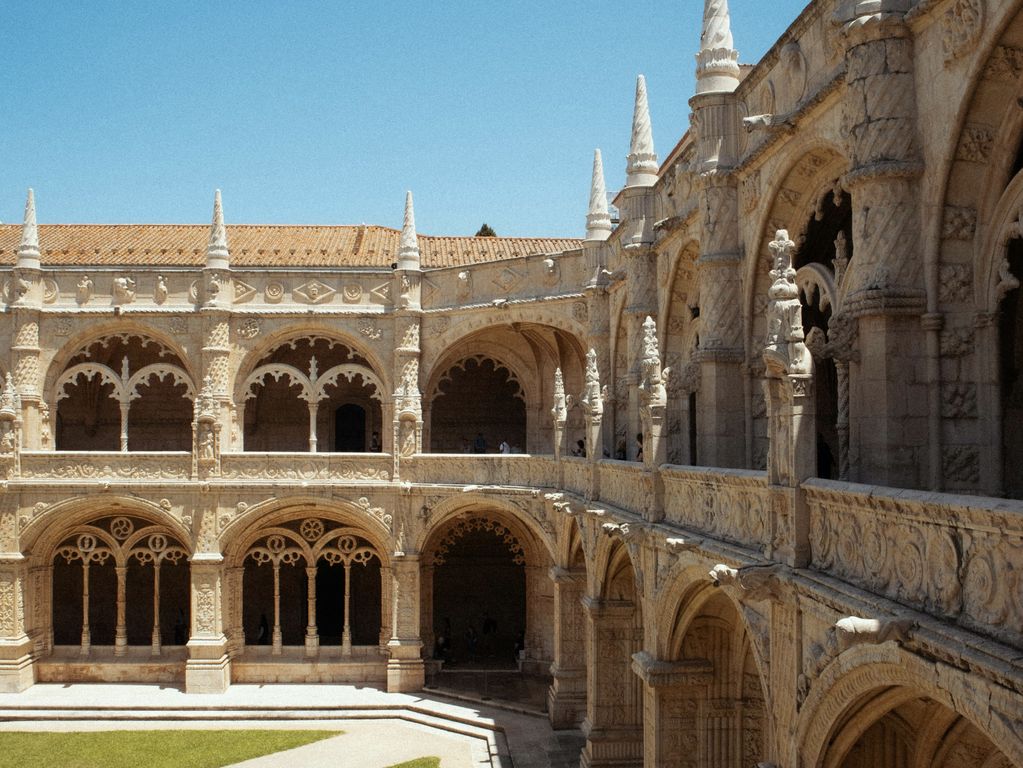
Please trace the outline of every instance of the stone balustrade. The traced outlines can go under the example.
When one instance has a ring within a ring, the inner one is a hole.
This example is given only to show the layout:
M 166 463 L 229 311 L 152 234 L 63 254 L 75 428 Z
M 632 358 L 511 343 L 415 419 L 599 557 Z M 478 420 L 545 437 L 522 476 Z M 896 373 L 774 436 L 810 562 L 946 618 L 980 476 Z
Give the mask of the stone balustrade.
M 770 507 L 766 472 L 758 471 L 693 467 L 662 467 L 661 472 L 665 498 L 665 522 L 677 524 L 692 531 L 704 533 L 719 539 L 744 546 L 762 553 L 766 550 L 770 535 Z
M 583 496 L 588 495 L 591 479 L 591 472 L 590 463 L 586 458 L 567 457 L 562 460 L 564 490 Z
M 523 486 L 543 488 L 554 488 L 558 485 L 556 463 L 553 456 L 535 456 L 516 454 L 419 454 L 414 457 L 402 459 L 400 466 L 401 480 L 405 482 L 435 484 L 466 484 Z
M 223 454 L 221 477 L 227 480 L 284 480 L 350 482 L 389 482 L 392 478 L 393 457 L 389 454 L 375 453 L 314 454 L 308 453 L 246 453 Z
M 646 517 L 652 513 L 655 500 L 653 489 L 653 474 L 644 470 L 643 463 L 611 460 L 599 461 L 600 495 L 601 501 Z
M 950 620 L 1019 648 L 1023 648 L 1023 576 L 1013 565 L 1023 561 L 1023 502 L 884 488 L 814 479 L 804 485 L 810 516 L 812 567 L 918 610 Z
M 50 451 L 44 452 L 26 451 L 21 454 L 20 477 L 30 479 L 105 481 L 114 480 L 186 480 L 190 478 L 192 467 L 192 454 L 185 452 L 135 452 L 131 453 L 115 452 L 90 452 Z

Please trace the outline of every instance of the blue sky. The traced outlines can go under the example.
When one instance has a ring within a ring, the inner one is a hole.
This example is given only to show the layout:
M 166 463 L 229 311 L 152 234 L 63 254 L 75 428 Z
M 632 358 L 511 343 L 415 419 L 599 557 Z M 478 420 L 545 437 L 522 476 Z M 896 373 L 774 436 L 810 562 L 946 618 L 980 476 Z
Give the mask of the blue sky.
M 655 144 L 662 159 L 687 126 L 703 0 L 564 0 L 315 2 L 311 0 L 138 2 L 15 0 L 8 7 L 3 70 L 7 96 L 0 132 L 0 221 L 20 221 L 26 187 L 35 186 L 40 222 L 188 223 L 209 221 L 214 187 L 222 189 L 228 223 L 400 224 L 404 189 L 415 191 L 418 230 L 427 234 L 472 235 L 484 220 L 503 236 L 581 236 L 594 147 L 602 148 L 609 190 L 623 183 L 636 74 L 647 76 Z M 742 62 L 756 62 L 805 6 L 805 0 L 731 0 L 733 31 Z

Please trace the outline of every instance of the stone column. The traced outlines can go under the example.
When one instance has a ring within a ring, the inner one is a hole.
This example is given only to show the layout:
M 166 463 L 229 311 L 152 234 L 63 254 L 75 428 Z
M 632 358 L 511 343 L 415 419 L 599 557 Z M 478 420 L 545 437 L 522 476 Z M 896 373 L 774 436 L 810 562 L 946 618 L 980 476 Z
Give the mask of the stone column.
M 188 693 L 222 693 L 230 686 L 230 659 L 227 649 L 227 639 L 224 633 L 224 615 L 223 592 L 225 572 L 222 555 L 215 553 L 196 553 L 191 560 L 191 634 L 187 646 L 189 654 L 186 664 L 185 686 Z
M 35 683 L 35 672 L 32 643 L 27 633 L 26 598 L 28 571 L 26 558 L 18 552 L 0 554 L 0 693 L 21 692 Z
M 387 645 L 391 655 L 387 665 L 387 692 L 400 692 L 420 690 L 425 683 L 425 671 L 422 656 L 423 643 L 420 637 L 420 621 L 419 608 L 420 598 L 419 559 L 418 555 L 395 556 L 392 565 L 392 636 Z
M 639 651 L 642 640 L 642 629 L 635 625 L 634 613 L 638 608 L 630 601 L 613 601 L 587 596 L 583 601 L 587 616 L 586 629 L 587 657 L 587 705 L 582 730 L 586 738 L 580 761 L 580 767 L 641 765 L 643 752 L 642 704 L 639 678 L 632 674 L 632 654 Z
M 703 177 L 700 190 L 702 221 L 701 251 L 697 261 L 697 281 L 699 286 L 701 331 L 698 358 L 700 366 L 700 414 L 697 448 L 700 464 L 706 466 L 741 467 L 745 460 L 745 405 L 742 363 L 744 359 L 740 308 L 741 300 L 739 239 L 736 183 L 732 176 L 717 172 Z M 693 98 L 694 110 L 697 102 L 726 97 L 709 95 Z
M 585 585 L 585 570 L 550 569 L 549 575 L 554 584 L 554 660 L 550 669 L 552 681 L 547 693 L 548 715 L 553 729 L 576 728 L 586 714 L 586 620 L 582 602 Z
M 713 667 L 709 661 L 700 659 L 671 662 L 657 660 L 644 652 L 633 656 L 633 670 L 643 682 L 643 724 L 644 728 L 643 765 L 647 768 L 657 768 L 668 765 L 684 768 L 696 768 L 699 764 L 699 749 L 700 737 L 698 713 L 701 702 L 706 700 L 709 686 L 713 678 Z
M 859 361 L 850 364 L 850 480 L 898 487 L 919 487 L 925 483 L 928 457 L 928 394 L 926 382 L 926 344 L 919 318 L 926 308 L 919 248 L 919 177 L 922 170 L 917 136 L 912 34 L 904 19 L 907 1 L 881 3 L 861 1 L 846 3 L 839 13 L 845 25 L 847 71 L 842 133 L 846 137 L 850 168 L 842 183 L 852 196 L 853 214 L 852 255 L 846 280 L 844 309 L 859 326 Z

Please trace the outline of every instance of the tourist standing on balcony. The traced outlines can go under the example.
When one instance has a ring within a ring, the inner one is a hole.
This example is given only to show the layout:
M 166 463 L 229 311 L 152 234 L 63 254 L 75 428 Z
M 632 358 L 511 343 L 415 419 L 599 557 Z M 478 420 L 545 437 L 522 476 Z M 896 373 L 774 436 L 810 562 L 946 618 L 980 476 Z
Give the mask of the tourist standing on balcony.
M 372 434 L 370 442 L 370 452 L 381 452 L 381 444 L 380 437 L 378 432 L 374 431 Z
M 482 432 L 479 432 L 476 437 L 473 446 L 473 452 L 479 454 L 487 452 L 487 443 Z
M 499 446 L 499 452 L 502 454 L 511 454 L 511 448 L 506 440 L 502 440 Z

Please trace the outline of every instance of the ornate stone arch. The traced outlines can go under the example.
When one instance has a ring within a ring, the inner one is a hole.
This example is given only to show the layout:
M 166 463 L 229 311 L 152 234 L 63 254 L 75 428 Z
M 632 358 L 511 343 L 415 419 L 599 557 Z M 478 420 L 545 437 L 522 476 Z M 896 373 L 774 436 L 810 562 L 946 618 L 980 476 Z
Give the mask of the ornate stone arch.
M 460 518 L 475 514 L 486 516 L 507 528 L 522 547 L 526 562 L 537 565 L 549 561 L 556 562 L 556 551 L 553 533 L 545 530 L 538 521 L 520 507 L 506 500 L 489 495 L 469 492 L 458 496 L 448 497 L 431 510 L 429 522 L 418 531 L 414 541 L 413 551 L 426 553 L 432 539 L 448 525 Z
M 390 366 L 385 364 L 374 349 L 367 347 L 352 335 L 340 329 L 306 325 L 302 326 L 289 326 L 269 335 L 257 346 L 248 351 L 241 362 L 235 369 L 235 375 L 230 387 L 236 403 L 243 400 L 261 360 L 283 345 L 295 345 L 300 341 L 321 339 L 332 345 L 342 345 L 366 360 L 369 366 L 355 364 L 361 374 L 364 367 L 367 382 L 373 383 L 384 402 L 389 402 L 393 388 L 390 381 Z M 305 377 L 308 384 L 308 371 L 293 370 Z M 327 375 L 329 371 L 323 371 L 323 376 Z M 283 366 L 290 369 L 294 366 Z
M 166 529 L 190 551 L 194 551 L 194 541 L 189 528 L 169 511 L 170 505 L 132 497 L 105 494 L 101 497 L 73 497 L 62 500 L 46 507 L 33 516 L 21 529 L 19 540 L 20 551 L 28 555 L 32 561 L 44 564 L 65 532 L 96 518 L 123 515 L 145 519 Z
M 562 309 L 511 306 L 503 308 L 497 317 L 492 311 L 469 314 L 461 318 L 457 318 L 424 349 L 421 365 L 424 371 L 434 371 L 442 357 L 466 339 L 478 333 L 507 326 L 515 323 L 548 326 L 566 335 L 574 340 L 583 357 L 586 349 L 580 340 L 585 339 L 588 333 L 586 319 L 588 311 L 584 301 L 578 300 Z
M 640 547 L 630 547 L 621 537 L 602 535 L 598 537 L 594 553 L 592 566 L 588 575 L 590 595 L 609 600 L 607 592 L 617 574 L 621 573 L 623 568 L 629 569 L 633 583 L 637 609 L 641 609 L 644 598 L 643 564 L 636 559 L 642 555 Z
M 223 528 L 218 539 L 219 548 L 228 562 L 240 562 L 251 543 L 262 535 L 261 531 L 277 526 L 284 522 L 307 518 L 320 517 L 329 519 L 358 531 L 376 550 L 384 567 L 390 567 L 393 550 L 392 517 L 381 508 L 373 507 L 367 499 L 365 506 L 357 502 L 334 500 L 328 502 L 316 497 L 297 496 L 282 498 L 273 497 L 241 509 Z
M 796 143 L 787 149 L 786 156 L 779 164 L 779 170 L 773 177 L 783 179 L 771 191 L 755 220 L 754 235 L 747 253 L 743 286 L 743 308 L 747 359 L 757 351 L 766 330 L 757 328 L 757 318 L 763 314 L 763 307 L 758 307 L 758 297 L 766 297 L 768 285 L 767 243 L 773 239 L 777 228 L 788 229 L 791 238 L 798 242 L 803 229 L 813 214 L 822 195 L 835 184 L 848 167 L 848 161 L 837 146 L 818 138 L 805 142 Z
M 180 345 L 176 339 L 159 328 L 135 321 L 118 321 L 88 326 L 67 340 L 53 356 L 47 368 L 43 390 L 49 397 L 49 402 L 55 403 L 57 382 L 62 376 L 68 366 L 69 361 L 103 339 L 136 337 L 147 341 L 146 344 L 156 344 L 165 351 L 159 352 L 159 356 L 173 355 L 180 362 L 180 366 L 194 391 L 197 374 L 192 362 L 198 356 L 189 354 L 188 350 Z
M 827 665 L 811 689 L 800 710 L 795 736 L 802 765 L 812 768 L 820 767 L 837 729 L 850 709 L 885 691 L 894 691 L 880 706 L 890 709 L 903 699 L 926 696 L 967 719 L 1015 764 L 1023 764 L 1023 736 L 1010 723 L 1018 715 L 1019 699 L 1005 689 L 942 663 L 926 660 L 892 642 L 876 645 L 862 644 L 845 651 Z

